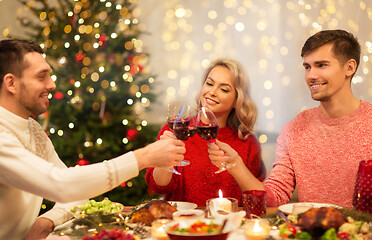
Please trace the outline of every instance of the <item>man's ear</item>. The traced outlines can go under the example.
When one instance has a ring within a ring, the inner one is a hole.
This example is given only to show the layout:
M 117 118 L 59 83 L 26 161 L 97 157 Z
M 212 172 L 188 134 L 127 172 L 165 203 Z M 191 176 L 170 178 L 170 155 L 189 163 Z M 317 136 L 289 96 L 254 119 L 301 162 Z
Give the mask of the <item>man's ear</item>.
M 3 81 L 3 88 L 13 94 L 15 94 L 16 90 L 16 86 L 15 88 L 16 83 L 15 78 L 16 78 L 13 74 L 9 73 L 8 73 L 4 76 Z
M 348 77 L 352 76 L 356 71 L 357 65 L 356 61 L 353 59 L 351 59 L 347 61 L 345 65 L 346 75 Z

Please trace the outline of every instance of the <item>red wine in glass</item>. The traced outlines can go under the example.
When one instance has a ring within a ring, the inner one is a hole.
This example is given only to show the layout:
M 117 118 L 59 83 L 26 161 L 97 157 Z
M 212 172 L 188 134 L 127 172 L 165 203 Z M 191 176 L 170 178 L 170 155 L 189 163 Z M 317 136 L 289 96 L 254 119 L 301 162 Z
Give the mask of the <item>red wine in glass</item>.
M 197 127 L 197 132 L 199 136 L 206 140 L 212 140 L 217 138 L 218 133 L 219 129 L 218 125 L 209 125 L 203 126 L 205 125 L 201 125 Z
M 174 122 L 173 130 L 175 135 L 177 139 L 184 141 L 186 141 L 190 136 L 190 129 L 189 127 L 190 123 L 190 119 L 183 119 L 179 120 L 176 120 L 175 124 Z
M 195 127 L 190 127 L 189 130 L 189 136 L 190 138 L 194 136 L 196 134 L 197 130 L 197 128 Z
M 173 127 L 175 119 L 168 119 L 167 122 L 168 127 L 172 130 L 173 130 Z

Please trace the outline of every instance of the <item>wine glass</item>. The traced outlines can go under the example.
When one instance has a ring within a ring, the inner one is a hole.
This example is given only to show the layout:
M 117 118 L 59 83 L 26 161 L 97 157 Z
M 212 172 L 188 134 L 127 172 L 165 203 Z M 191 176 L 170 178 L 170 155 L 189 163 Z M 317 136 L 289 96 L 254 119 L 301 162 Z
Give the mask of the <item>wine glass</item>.
M 173 131 L 174 126 L 174 122 L 175 122 L 184 104 L 180 103 L 182 102 L 175 101 L 173 102 L 171 102 L 168 106 L 167 119 L 167 123 L 170 129 Z M 177 166 L 186 166 L 190 164 L 190 162 L 186 160 L 182 160 Z M 178 171 L 173 168 L 175 167 L 168 167 L 170 168 L 165 168 L 169 171 L 178 175 L 181 175 Z
M 184 141 L 185 141 L 190 137 L 194 136 L 196 132 L 196 110 L 188 105 L 184 104 L 183 104 L 175 120 L 174 121 L 173 127 L 173 131 L 177 139 Z M 183 162 L 187 162 L 188 164 L 191 163 L 187 160 L 183 160 Z
M 207 107 L 202 107 L 198 110 L 197 125 L 197 133 L 198 133 L 200 137 L 211 142 L 214 142 L 217 137 L 219 129 L 218 121 L 212 111 Z M 223 162 L 222 161 L 220 169 L 215 172 L 216 174 L 224 171 L 232 167 L 236 165 L 234 164 L 227 164 Z

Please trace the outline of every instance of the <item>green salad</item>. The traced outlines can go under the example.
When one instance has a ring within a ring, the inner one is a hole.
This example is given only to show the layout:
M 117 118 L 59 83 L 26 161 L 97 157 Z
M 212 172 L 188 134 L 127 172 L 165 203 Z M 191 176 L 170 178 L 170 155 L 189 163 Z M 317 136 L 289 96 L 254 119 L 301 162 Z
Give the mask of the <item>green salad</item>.
M 113 214 L 118 212 L 122 210 L 123 206 L 123 205 L 119 203 L 115 203 L 106 198 L 105 199 L 99 202 L 98 202 L 94 200 L 89 200 L 81 205 L 75 206 L 70 211 L 74 214 Z

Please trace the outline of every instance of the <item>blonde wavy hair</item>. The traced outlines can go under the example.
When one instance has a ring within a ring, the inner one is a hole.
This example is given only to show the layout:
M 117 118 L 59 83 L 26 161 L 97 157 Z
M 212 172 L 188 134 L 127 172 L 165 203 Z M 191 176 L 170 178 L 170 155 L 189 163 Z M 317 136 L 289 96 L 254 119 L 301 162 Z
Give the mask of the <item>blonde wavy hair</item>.
M 203 86 L 210 72 L 213 68 L 217 66 L 221 66 L 226 67 L 230 71 L 232 82 L 236 92 L 236 101 L 235 108 L 232 109 L 228 117 L 227 122 L 227 126 L 233 129 L 237 129 L 239 138 L 243 140 L 247 139 L 253 132 L 253 128 L 256 121 L 258 112 L 255 104 L 251 98 L 250 89 L 250 82 L 248 76 L 245 71 L 242 65 L 238 62 L 234 60 L 230 59 L 222 58 L 214 61 L 206 71 L 203 79 L 202 86 Z M 201 104 L 201 93 L 197 97 L 197 102 L 200 108 Z

